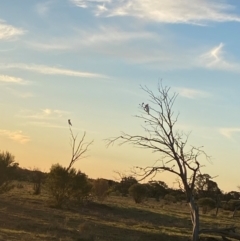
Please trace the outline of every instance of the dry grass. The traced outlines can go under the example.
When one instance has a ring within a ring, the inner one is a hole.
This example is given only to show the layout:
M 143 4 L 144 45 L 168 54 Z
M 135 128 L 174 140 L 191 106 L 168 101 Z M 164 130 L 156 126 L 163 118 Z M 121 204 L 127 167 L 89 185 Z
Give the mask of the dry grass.
M 153 200 L 149 200 L 143 204 L 136 205 L 130 198 L 116 197 L 110 197 L 105 201 L 101 203 L 95 202 L 83 207 L 73 207 L 61 210 L 59 209 L 51 208 L 48 199 L 47 193 L 45 192 L 39 196 L 33 195 L 32 187 L 25 183 L 22 188 L 16 188 L 9 193 L 0 197 L 0 240 L 32 240 L 83 241 L 151 241 L 157 240 L 182 241 L 188 240 L 191 233 L 191 224 L 188 207 L 185 203 L 181 204 L 167 205 Z M 229 212 L 224 211 L 220 211 L 219 217 L 215 218 L 214 211 L 201 216 L 201 224 L 203 228 L 212 227 L 228 227 L 234 225 L 240 228 L 240 217 L 232 219 Z

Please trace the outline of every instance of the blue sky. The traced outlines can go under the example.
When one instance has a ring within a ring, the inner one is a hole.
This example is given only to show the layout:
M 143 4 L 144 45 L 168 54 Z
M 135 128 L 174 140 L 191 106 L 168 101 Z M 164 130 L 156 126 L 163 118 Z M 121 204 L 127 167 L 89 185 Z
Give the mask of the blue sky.
M 186 132 L 192 131 L 190 144 L 198 146 L 203 145 L 205 151 L 213 158 L 210 163 L 202 160 L 205 165 L 202 172 L 215 176 L 222 190 L 236 190 L 239 184 L 240 154 L 239 144 L 240 140 L 240 81 L 240 44 L 240 3 L 236 1 L 212 0 L 99 0 L 60 0 L 18 2 L 9 0 L 1 2 L 0 13 L 0 108 L 1 113 L 0 128 L 1 150 L 7 150 L 14 154 L 21 166 L 31 168 L 38 167 L 47 172 L 52 164 L 57 163 L 67 166 L 70 158 L 69 132 L 66 119 L 72 119 L 74 133 L 87 131 L 87 140 L 95 139 L 87 159 L 82 160 L 75 165 L 91 177 L 99 177 L 114 178 L 114 170 L 123 172 L 135 165 L 147 166 L 153 163 L 158 157 L 146 151 L 126 146 L 106 148 L 103 139 L 118 135 L 122 130 L 131 134 L 141 133 L 141 122 L 134 117 L 139 111 L 138 104 L 148 101 L 148 96 L 140 89 L 139 85 L 147 85 L 150 89 L 155 90 L 160 79 L 179 94 L 174 110 L 180 113 L 178 128 Z M 175 178 L 165 173 L 158 177 L 172 186 Z

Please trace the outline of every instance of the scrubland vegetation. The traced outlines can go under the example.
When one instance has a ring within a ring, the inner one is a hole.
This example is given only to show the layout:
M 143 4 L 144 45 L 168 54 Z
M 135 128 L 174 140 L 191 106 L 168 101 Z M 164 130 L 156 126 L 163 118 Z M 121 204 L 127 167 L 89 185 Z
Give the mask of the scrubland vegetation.
M 170 88 L 159 85 L 158 89 L 159 95 L 155 96 L 152 91 L 145 87 L 143 89 L 149 96 L 155 106 L 151 107 L 147 104 L 140 105 L 143 113 L 137 117 L 144 121 L 146 135 L 132 135 L 124 133 L 120 136 L 107 140 L 108 147 L 118 141 L 120 145 L 127 143 L 137 147 L 146 148 L 159 153 L 162 160 L 155 165 L 144 167 L 136 167 L 130 176 L 120 175 L 120 181 L 101 179 L 92 180 L 84 173 L 74 168 L 74 163 L 83 158 L 93 141 L 85 142 L 86 133 L 78 140 L 78 135 L 73 133 L 69 119 L 69 125 L 72 155 L 68 166 L 64 167 L 58 164 L 53 164 L 48 174 L 36 169 L 32 171 L 20 168 L 13 155 L 8 152 L 0 152 L 0 240 L 7 240 L 95 240 L 120 240 L 124 241 L 157 240 L 189 240 L 193 241 L 206 240 L 240 240 L 240 234 L 236 233 L 240 226 L 240 216 L 237 211 L 240 207 L 240 192 L 233 191 L 228 193 L 223 192 L 209 174 L 202 174 L 200 170 L 201 166 L 197 159 L 201 154 L 208 159 L 207 154 L 200 148 L 186 145 L 189 137 L 174 129 L 178 116 L 174 118 L 173 105 L 177 96 L 177 94 L 169 95 Z M 179 189 L 169 188 L 163 180 L 156 180 L 145 183 L 146 177 L 156 177 L 156 174 L 164 171 L 170 172 L 176 175 L 178 179 Z
M 12 170 L 11 180 L 6 179 L 11 188 L 0 195 L 0 240 L 60 240 L 64 241 L 77 240 L 93 241 L 98 240 L 135 241 L 160 240 L 181 241 L 190 240 L 192 223 L 189 214 L 189 209 L 183 191 L 169 188 L 163 181 L 158 181 L 141 184 L 133 177 L 124 177 L 118 182 L 111 180 L 100 179 L 94 180 L 90 179 L 83 173 L 72 170 L 71 175 L 79 179 L 79 189 L 72 182 L 71 177 L 66 177 L 62 167 L 54 165 L 49 173 L 43 173 L 39 171 L 22 169 L 17 166 Z M 219 193 L 215 189 L 209 190 L 197 190 L 199 198 L 201 228 L 223 228 L 235 226 L 240 229 L 240 211 L 233 216 L 235 208 L 239 203 L 239 192 Z M 61 180 L 52 170 L 62 173 L 60 177 L 70 179 L 69 183 L 62 184 Z M 36 175 L 41 176 L 38 183 L 41 187 L 41 191 L 36 193 Z M 221 200 L 219 210 L 216 217 L 217 200 Z M 52 190 L 54 184 L 56 189 Z

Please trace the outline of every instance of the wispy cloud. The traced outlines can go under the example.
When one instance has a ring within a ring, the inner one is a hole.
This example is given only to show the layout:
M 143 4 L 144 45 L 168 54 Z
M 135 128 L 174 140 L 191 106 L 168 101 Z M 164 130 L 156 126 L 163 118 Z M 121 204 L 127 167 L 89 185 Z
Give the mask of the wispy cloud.
M 55 119 L 68 115 L 69 113 L 68 111 L 52 109 L 48 108 L 44 109 L 40 109 L 42 110 L 35 112 L 37 111 L 27 110 L 22 110 L 20 113 L 20 117 L 31 119 L 46 120 Z
M 62 110 L 53 109 L 47 108 L 37 111 L 27 110 L 21 110 L 19 115 L 17 116 L 27 120 L 27 124 L 41 127 L 56 128 L 67 128 L 67 121 L 70 112 Z M 66 124 L 66 125 L 62 125 L 63 120 L 63 118 Z
M 110 0 L 69 0 L 79 7 L 85 8 L 92 7 L 96 7 L 106 4 L 111 4 L 112 1 Z
M 47 2 L 43 2 L 36 4 L 36 7 L 35 8 L 38 14 L 43 17 L 44 16 L 49 12 L 51 4 L 52 4 L 52 1 L 45 1 Z
M 71 41 L 71 47 L 80 51 L 84 51 L 87 49 L 88 53 L 91 52 L 98 53 L 109 56 L 111 58 L 119 58 L 123 59 L 128 62 L 136 64 L 151 64 L 152 68 L 155 64 L 158 68 L 162 68 L 166 70 L 166 65 L 173 67 L 173 65 L 178 66 L 186 65 L 184 60 L 186 55 L 186 51 L 184 51 L 184 55 L 179 58 L 175 57 L 179 55 L 179 51 L 172 47 L 168 37 L 162 34 L 162 35 L 148 31 L 140 31 L 137 29 L 129 27 L 128 29 L 122 29 L 118 27 L 101 26 L 100 28 L 96 29 L 90 29 L 86 31 L 80 30 L 76 30 L 78 36 L 77 41 Z
M 102 45 L 110 46 L 115 46 L 121 44 L 129 43 L 137 40 L 139 42 L 149 40 L 155 41 L 159 41 L 159 35 L 149 32 L 145 31 L 141 31 L 134 29 L 122 29 L 116 26 L 99 26 L 101 27 L 90 29 L 74 29 L 74 35 L 66 37 L 67 36 L 56 38 L 49 38 L 48 40 L 40 38 L 39 42 L 33 41 L 29 41 L 25 42 L 27 48 L 33 48 L 37 50 L 42 50 L 46 51 L 53 50 L 51 51 L 57 50 L 55 51 L 64 50 L 75 50 L 73 51 L 84 49 L 87 47 L 92 47 L 92 46 L 101 48 Z
M 7 138 L 22 144 L 26 143 L 30 141 L 30 137 L 24 134 L 23 133 L 23 132 L 19 130 L 20 131 L 12 131 L 8 130 L 0 129 L 0 135 L 6 137 L 7 137 Z
M 127 62 L 133 64 L 142 64 L 147 65 L 151 68 L 163 69 L 165 71 L 169 69 L 190 68 L 194 65 L 193 60 L 198 57 L 202 52 L 198 51 L 194 48 L 183 49 L 182 47 L 178 47 L 174 42 L 174 40 L 177 36 L 164 30 L 161 34 L 147 30 L 140 30 L 132 25 L 124 29 L 118 26 L 107 26 L 100 26 L 95 28 L 83 29 L 75 28 L 72 36 L 57 39 L 52 38 L 38 42 L 28 42 L 26 47 L 34 48 L 35 50 L 46 51 L 63 51 L 67 50 L 69 52 L 73 51 L 90 55 L 95 53 L 111 58 L 118 59 L 122 59 Z
M 232 137 L 235 133 L 239 133 L 240 132 L 240 128 L 220 128 L 219 131 L 221 134 L 229 139 L 233 138 Z
M 28 98 L 30 98 L 35 96 L 32 92 L 20 91 L 16 90 L 12 88 L 6 88 L 9 93 L 17 97 L 25 99 Z
M 118 43 L 121 42 L 128 42 L 133 40 L 137 40 L 141 39 L 141 40 L 145 39 L 149 40 L 150 39 L 155 39 L 153 38 L 157 35 L 150 32 L 138 31 L 131 29 L 131 31 L 123 30 L 116 27 L 105 27 L 101 26 L 100 28 L 96 30 L 84 31 L 79 31 L 83 39 L 81 42 L 86 44 L 88 45 L 105 42 L 111 43 L 112 42 Z
M 48 122 L 40 121 L 31 121 L 27 123 L 30 125 L 41 127 L 48 128 L 53 128 L 64 129 L 69 128 L 67 124 L 67 121 L 65 125 L 61 125 L 53 124 Z
M 196 1 L 188 0 L 183 0 L 179 1 L 173 0 L 126 0 L 113 0 L 115 1 L 107 0 L 69 0 L 74 4 L 79 7 L 92 9 L 94 13 L 98 16 L 98 15 L 110 17 L 115 16 L 130 16 L 156 22 L 171 23 L 175 23 L 194 24 L 203 25 L 210 21 L 217 22 L 240 21 L 240 16 L 236 15 L 233 11 L 235 6 L 228 4 L 226 0 L 194 0 Z
M 16 64 L 12 64 L 0 65 L 0 68 L 5 69 L 19 69 L 36 72 L 41 74 L 52 75 L 60 75 L 76 77 L 94 78 L 97 77 L 102 78 L 106 78 L 106 76 L 99 74 L 87 72 L 82 72 L 68 69 L 53 67 L 51 67 L 43 65 L 36 65 L 32 64 L 32 65 L 18 63 Z
M 70 112 L 62 110 L 56 109 L 45 108 L 38 111 L 28 110 L 21 110 L 18 115 L 18 117 L 23 118 L 26 120 L 25 124 L 29 126 L 30 125 L 47 128 L 68 128 L 68 124 L 67 121 L 69 117 L 70 113 Z
M 19 84 L 24 85 L 28 83 L 30 82 L 26 81 L 21 78 L 16 77 L 12 76 L 4 75 L 0 75 L 0 82 L 8 83 Z
M 26 31 L 23 30 L 23 29 L 15 27 L 11 25 L 5 23 L 5 21 L 1 20 L 0 21 L 0 40 L 7 40 L 16 38 L 18 36 L 23 35 Z
M 221 43 L 219 45 L 214 47 L 207 52 L 201 55 L 198 62 L 199 62 L 200 66 L 211 69 L 222 70 L 227 71 L 240 72 L 240 63 L 227 60 L 227 54 L 223 51 L 224 45 L 225 44 Z
M 71 45 L 71 40 L 68 42 L 66 42 L 66 37 L 65 40 L 62 40 L 63 43 L 61 45 L 61 43 L 59 44 L 60 39 L 46 43 L 46 40 L 43 44 L 43 42 L 25 42 L 27 47 L 33 48 L 33 49 L 42 51 L 52 51 L 67 50 L 72 49 L 75 47 Z
M 179 95 L 183 97 L 191 99 L 202 98 L 206 98 L 210 96 L 210 94 L 204 91 L 199 90 L 195 89 L 185 88 L 174 88 Z

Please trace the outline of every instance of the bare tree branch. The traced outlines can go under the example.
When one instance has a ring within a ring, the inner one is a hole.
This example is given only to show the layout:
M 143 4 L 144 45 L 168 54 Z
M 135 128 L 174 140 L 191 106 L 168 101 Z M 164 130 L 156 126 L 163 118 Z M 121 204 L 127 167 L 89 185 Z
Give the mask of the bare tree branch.
M 89 146 L 93 143 L 93 139 L 91 142 L 85 142 L 86 132 L 83 133 L 83 135 L 78 143 L 77 144 L 77 140 L 78 134 L 75 135 L 73 134 L 71 122 L 69 122 L 69 126 L 71 141 L 71 146 L 72 150 L 71 155 L 71 159 L 69 165 L 67 169 L 67 171 L 70 170 L 74 163 L 79 160 L 88 157 L 84 155 L 88 150 Z

